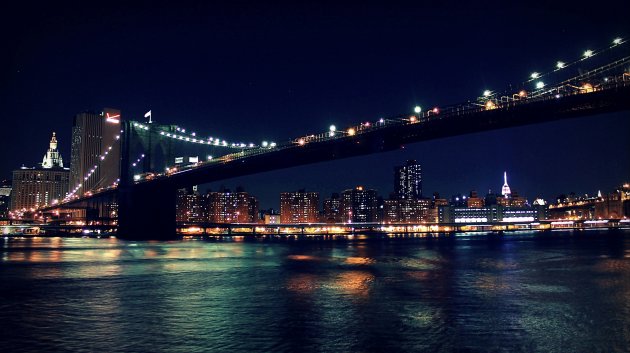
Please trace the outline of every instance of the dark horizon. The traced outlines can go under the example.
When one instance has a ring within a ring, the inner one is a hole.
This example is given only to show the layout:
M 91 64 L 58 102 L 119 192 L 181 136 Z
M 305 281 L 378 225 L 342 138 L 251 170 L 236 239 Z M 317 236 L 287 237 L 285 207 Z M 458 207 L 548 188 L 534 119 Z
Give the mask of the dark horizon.
M 244 142 L 279 141 L 326 130 L 331 123 L 340 127 L 409 111 L 417 104 L 427 108 L 476 98 L 485 89 L 500 90 L 525 80 L 532 71 L 547 71 L 558 60 L 572 61 L 586 49 L 599 49 L 616 37 L 630 38 L 627 24 L 611 15 L 630 12 L 627 2 L 606 2 L 593 9 L 559 3 L 502 8 L 489 4 L 449 6 L 445 4 L 421 5 L 286 4 L 270 5 L 243 2 L 219 5 L 193 1 L 177 7 L 162 2 L 155 4 L 77 6 L 49 4 L 33 9 L 16 6 L 5 23 L 14 35 L 7 39 L 7 64 L 2 66 L 0 89 L 1 117 L 6 132 L 0 146 L 6 153 L 0 163 L 3 178 L 22 165 L 34 166 L 44 153 L 52 132 L 56 131 L 64 161 L 69 165 L 72 116 L 81 111 L 111 107 L 121 109 L 124 117 L 140 120 L 149 109 L 158 123 L 176 123 L 208 135 L 217 134 Z M 609 191 L 630 179 L 630 113 L 625 112 L 487 132 L 414 144 L 397 151 L 271 172 L 210 184 L 209 188 L 240 186 L 260 199 L 261 208 L 277 207 L 280 192 L 306 188 L 320 193 L 322 199 L 334 192 L 360 185 L 373 188 L 386 198 L 393 189 L 393 167 L 415 158 L 422 166 L 425 197 L 437 191 L 444 197 L 476 190 L 481 194 L 500 190 L 503 172 L 507 170 L 510 186 L 531 201 L 539 195 L 547 199 L 572 191 L 579 194 Z

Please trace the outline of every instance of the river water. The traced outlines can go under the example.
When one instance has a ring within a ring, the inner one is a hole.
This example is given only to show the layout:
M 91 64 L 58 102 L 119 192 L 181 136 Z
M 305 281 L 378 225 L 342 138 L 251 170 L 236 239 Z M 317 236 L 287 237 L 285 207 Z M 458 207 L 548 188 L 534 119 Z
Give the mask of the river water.
M 0 352 L 594 352 L 630 352 L 630 230 L 598 231 L 505 234 L 501 237 L 479 236 L 456 236 L 433 238 L 360 241 L 223 241 L 131 242 L 112 239 L 66 238 L 5 239 L 0 242 Z

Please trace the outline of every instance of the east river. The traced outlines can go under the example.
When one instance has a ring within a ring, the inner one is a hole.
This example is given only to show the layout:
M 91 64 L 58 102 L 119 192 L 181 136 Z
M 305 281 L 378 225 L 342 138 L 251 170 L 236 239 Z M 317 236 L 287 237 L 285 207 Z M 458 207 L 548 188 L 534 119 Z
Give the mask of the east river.
M 502 236 L 445 236 L 429 239 L 362 240 L 346 241 L 222 241 L 132 242 L 113 239 L 63 238 L 7 239 L 0 240 L 0 351 L 7 352 L 630 352 L 630 230 L 589 231 L 557 231 L 546 233 L 507 233 Z

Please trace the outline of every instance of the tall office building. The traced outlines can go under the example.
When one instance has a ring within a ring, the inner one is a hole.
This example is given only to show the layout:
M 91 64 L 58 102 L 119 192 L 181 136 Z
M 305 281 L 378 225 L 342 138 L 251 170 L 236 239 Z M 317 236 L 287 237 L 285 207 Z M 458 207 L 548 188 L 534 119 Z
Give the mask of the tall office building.
M 13 177 L 10 209 L 17 211 L 35 209 L 47 205 L 51 205 L 55 200 L 60 201 L 65 197 L 68 191 L 68 182 L 69 170 L 63 167 L 63 160 L 57 148 L 57 140 L 54 132 L 49 144 L 49 148 L 44 156 L 42 163 L 39 166 L 32 168 L 23 167 L 13 171 Z
M 83 112 L 76 115 L 73 120 L 70 171 L 70 179 L 69 190 L 73 190 L 78 187 L 77 196 L 87 192 L 110 186 L 120 178 L 120 140 L 116 137 L 120 135 L 121 125 L 120 110 L 105 108 L 101 113 Z
M 372 189 L 364 189 L 361 185 L 353 189 L 349 189 L 342 192 L 341 201 L 341 214 L 343 222 L 353 223 L 374 222 L 379 222 L 377 192 Z
M 287 224 L 294 223 L 314 223 L 318 222 L 318 216 L 319 194 L 315 192 L 307 192 L 304 190 L 300 190 L 296 192 L 282 192 L 280 198 L 280 209 L 281 223 Z
M 398 199 L 417 199 L 422 197 L 422 184 L 421 165 L 414 160 L 408 160 L 404 166 L 399 166 L 394 169 L 394 191 Z

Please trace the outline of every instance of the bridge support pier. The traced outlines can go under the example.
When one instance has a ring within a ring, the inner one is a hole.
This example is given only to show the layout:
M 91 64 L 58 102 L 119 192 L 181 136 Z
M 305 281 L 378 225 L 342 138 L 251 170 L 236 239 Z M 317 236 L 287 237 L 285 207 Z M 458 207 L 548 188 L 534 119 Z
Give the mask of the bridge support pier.
M 122 188 L 119 192 L 118 238 L 132 240 L 169 240 L 177 238 L 176 229 L 176 188 L 172 187 L 164 188 L 160 188 L 159 190 L 140 184 Z

